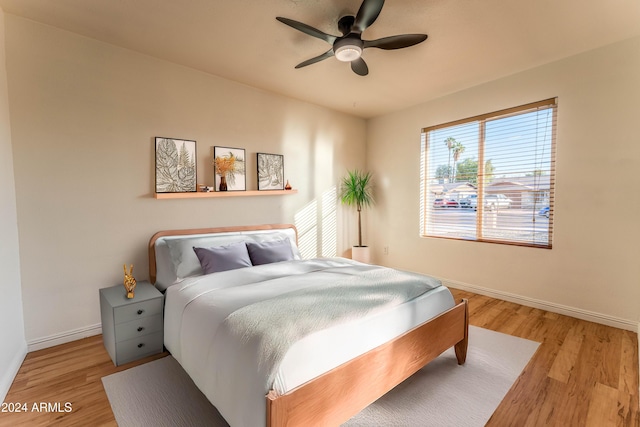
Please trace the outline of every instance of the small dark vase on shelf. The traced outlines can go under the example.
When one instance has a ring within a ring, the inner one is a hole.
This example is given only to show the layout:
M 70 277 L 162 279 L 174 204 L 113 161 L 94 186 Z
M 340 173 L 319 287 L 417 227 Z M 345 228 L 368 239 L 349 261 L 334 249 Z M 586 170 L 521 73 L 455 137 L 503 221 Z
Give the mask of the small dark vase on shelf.
M 227 187 L 226 176 L 223 175 L 219 178 L 221 178 L 219 186 L 219 191 L 227 191 Z
M 288 180 L 286 181 L 285 190 L 290 190 L 292 189 L 291 185 L 290 185 Z

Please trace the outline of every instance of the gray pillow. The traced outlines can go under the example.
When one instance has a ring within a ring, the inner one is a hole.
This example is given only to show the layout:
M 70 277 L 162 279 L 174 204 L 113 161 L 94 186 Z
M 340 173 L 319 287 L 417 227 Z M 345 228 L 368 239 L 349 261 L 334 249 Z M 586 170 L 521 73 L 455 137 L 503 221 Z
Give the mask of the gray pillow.
M 203 274 L 200 262 L 193 249 L 193 247 L 209 248 L 222 246 L 244 241 L 245 240 L 242 236 L 229 234 L 222 234 L 220 235 L 206 235 L 182 236 L 175 238 L 170 238 L 166 241 L 168 246 L 171 260 L 177 280 L 180 281 L 187 277 Z
M 208 248 L 194 247 L 193 248 L 200 262 L 204 274 L 219 272 L 252 266 L 248 251 L 244 242 L 238 242 L 229 245 L 212 247 Z
M 255 242 L 249 241 L 245 242 L 253 266 L 284 261 L 293 260 L 294 256 L 289 238 L 285 238 L 284 240 L 280 240 L 263 242 Z

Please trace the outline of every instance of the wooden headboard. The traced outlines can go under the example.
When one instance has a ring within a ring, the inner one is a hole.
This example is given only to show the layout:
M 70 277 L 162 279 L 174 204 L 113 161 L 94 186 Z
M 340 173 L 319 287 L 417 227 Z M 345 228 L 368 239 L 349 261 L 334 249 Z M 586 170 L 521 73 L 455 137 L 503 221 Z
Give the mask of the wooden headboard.
M 237 232 L 266 231 L 264 230 L 294 229 L 297 243 L 298 235 L 296 227 L 292 224 L 268 224 L 266 225 L 238 226 L 225 227 L 171 230 L 160 231 L 154 234 L 151 238 L 148 245 L 149 261 L 149 275 L 151 283 L 155 283 L 157 270 L 155 244 L 159 238 L 170 236 L 184 236 L 202 234 L 211 234 Z

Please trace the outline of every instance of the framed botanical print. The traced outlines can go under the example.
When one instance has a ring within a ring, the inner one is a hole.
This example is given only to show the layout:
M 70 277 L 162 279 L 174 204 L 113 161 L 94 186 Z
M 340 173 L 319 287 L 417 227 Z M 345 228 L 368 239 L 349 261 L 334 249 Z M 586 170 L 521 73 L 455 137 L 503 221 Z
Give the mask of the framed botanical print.
M 285 185 L 284 180 L 284 170 L 283 155 L 262 153 L 257 153 L 258 188 L 258 190 L 283 190 Z
M 193 192 L 197 191 L 196 182 L 196 141 L 159 137 L 155 137 L 155 181 L 156 193 L 164 193 Z
M 245 150 L 238 148 L 214 146 L 214 163 L 215 191 L 246 191 L 246 173 Z

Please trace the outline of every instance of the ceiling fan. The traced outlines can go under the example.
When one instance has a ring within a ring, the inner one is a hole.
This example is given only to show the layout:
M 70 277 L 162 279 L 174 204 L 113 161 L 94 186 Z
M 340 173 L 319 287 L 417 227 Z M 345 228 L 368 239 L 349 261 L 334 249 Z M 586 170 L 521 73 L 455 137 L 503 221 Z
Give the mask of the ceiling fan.
M 351 63 L 352 71 L 361 76 L 366 76 L 369 68 L 361 56 L 364 49 L 372 47 L 387 50 L 406 48 L 420 43 L 427 39 L 427 34 L 408 34 L 392 36 L 374 40 L 363 40 L 361 36 L 363 31 L 374 23 L 381 11 L 385 0 L 364 0 L 355 16 L 344 16 L 338 20 L 338 28 L 342 36 L 330 35 L 303 23 L 283 17 L 276 17 L 277 20 L 293 28 L 311 36 L 321 39 L 333 46 L 327 52 L 296 65 L 296 69 L 304 67 L 334 56 L 340 61 Z

